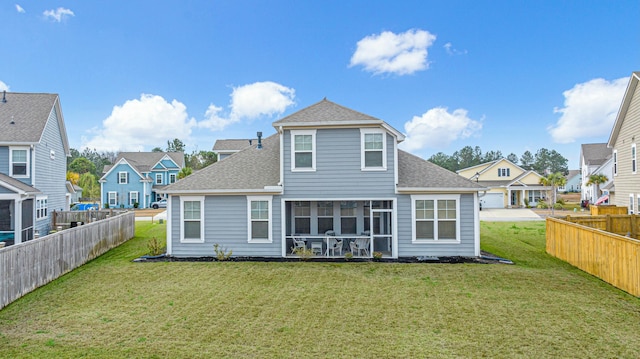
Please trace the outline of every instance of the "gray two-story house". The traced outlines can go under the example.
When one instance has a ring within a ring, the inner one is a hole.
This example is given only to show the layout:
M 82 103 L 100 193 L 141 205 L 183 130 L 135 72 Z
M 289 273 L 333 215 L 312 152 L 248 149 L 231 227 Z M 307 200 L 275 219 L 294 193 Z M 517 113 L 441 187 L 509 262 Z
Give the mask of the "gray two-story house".
M 50 230 L 50 211 L 61 210 L 68 207 L 66 180 L 66 164 L 70 151 L 59 98 L 58 94 L 2 92 L 0 100 L 0 239 L 10 244 L 31 240 L 34 236 L 48 234 Z
M 299 255 L 303 249 L 317 256 L 340 257 L 350 255 L 361 257 L 380 255 L 389 258 L 424 256 L 480 256 L 478 193 L 486 188 L 398 148 L 405 136 L 384 121 L 325 100 L 272 123 L 276 133 L 266 138 L 255 141 L 248 147 L 164 189 L 168 197 L 167 254 L 176 257 L 192 257 L 213 256 L 215 244 L 236 256 L 283 257 Z

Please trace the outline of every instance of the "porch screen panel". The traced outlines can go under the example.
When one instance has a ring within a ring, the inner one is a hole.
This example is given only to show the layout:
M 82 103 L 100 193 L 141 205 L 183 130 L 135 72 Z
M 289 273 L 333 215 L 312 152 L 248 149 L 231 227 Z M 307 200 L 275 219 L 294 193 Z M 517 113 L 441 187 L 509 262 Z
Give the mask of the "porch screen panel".
M 322 201 L 317 203 L 318 219 L 318 233 L 323 234 L 330 230 L 334 230 L 333 219 L 333 202 L 329 201 Z
M 341 234 L 357 234 L 357 219 L 356 215 L 357 203 L 354 201 L 341 201 Z
M 298 201 L 294 203 L 294 219 L 295 233 L 304 234 L 310 234 L 311 232 L 310 226 L 311 220 L 310 221 L 311 212 L 310 201 Z

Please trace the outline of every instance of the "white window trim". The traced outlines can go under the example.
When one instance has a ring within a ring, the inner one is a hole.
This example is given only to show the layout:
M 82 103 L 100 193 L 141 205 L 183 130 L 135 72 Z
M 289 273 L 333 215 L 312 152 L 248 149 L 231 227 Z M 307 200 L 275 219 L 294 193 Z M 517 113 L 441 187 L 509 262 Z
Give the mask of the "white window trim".
M 36 214 L 36 220 L 40 220 L 48 218 L 48 196 L 38 196 L 37 195 L 35 204 Z M 44 211 L 44 215 L 41 215 L 42 211 Z M 44 202 L 44 207 L 43 205 Z
M 139 203 L 139 195 L 138 191 L 130 191 L 129 194 L 129 204 L 130 206 L 134 206 L 134 203 L 137 202 Z M 136 199 L 133 202 L 133 194 L 135 194 Z
M 291 172 L 312 172 L 316 171 L 316 154 L 317 150 L 316 143 L 316 130 L 290 130 L 291 154 Z M 312 156 L 312 165 L 310 168 L 306 167 L 298 168 L 295 167 L 295 153 L 296 155 L 295 146 L 295 135 L 312 135 L 312 151 L 311 149 Z
M 177 178 L 177 175 L 175 173 L 171 173 L 170 175 L 169 173 L 169 181 L 171 184 L 176 182 Z
M 118 171 L 118 184 L 128 184 L 128 172 L 124 171 L 120 171 L 119 173 Z M 124 173 L 124 181 L 122 181 L 122 176 Z
M 272 232 L 272 214 L 273 210 L 272 205 L 272 200 L 273 196 L 247 196 L 247 233 L 248 243 L 273 243 Z M 268 239 L 251 239 L 251 225 L 252 221 L 251 216 L 251 203 L 254 201 L 268 201 Z
M 617 156 L 617 151 L 615 148 L 613 151 L 613 175 L 616 176 L 617 176 L 618 172 L 617 169 L 618 165 Z
M 9 146 L 9 176 L 16 178 L 26 178 L 30 177 L 30 171 L 31 163 L 30 158 L 31 160 L 30 148 L 27 146 Z M 26 150 L 26 175 L 13 175 L 13 150 Z
M 204 214 L 205 210 L 204 205 L 204 196 L 181 196 L 180 199 L 180 243 L 204 243 L 205 234 L 204 231 Z M 201 239 L 191 239 L 193 238 L 185 239 L 184 236 L 184 202 L 200 202 L 200 229 Z
M 110 208 L 115 208 L 118 204 L 118 193 L 114 191 L 110 191 L 109 193 L 108 191 L 107 203 L 108 203 Z M 111 204 L 111 199 L 112 195 L 114 195 L 113 197 L 115 201 L 115 203 Z
M 379 129 L 360 129 L 361 135 L 361 171 L 387 171 L 387 134 L 385 130 Z M 365 167 L 365 134 L 382 134 L 382 166 L 374 167 Z
M 634 214 L 635 206 L 634 198 L 634 194 L 629 194 L 628 210 L 628 214 Z
M 444 194 L 440 195 L 411 195 L 411 206 L 412 244 L 458 244 L 461 242 L 460 237 L 460 227 L 461 223 L 460 216 L 461 216 L 460 209 L 460 195 L 450 194 Z M 416 200 L 456 200 L 456 240 L 447 239 L 439 240 L 437 234 L 437 201 L 434 205 L 434 234 L 435 240 L 430 240 L 416 239 L 416 209 L 415 204 Z
M 155 179 L 154 184 L 158 185 L 162 185 L 163 183 L 163 177 L 162 173 L 156 173 L 155 175 Z
M 631 166 L 632 174 L 636 174 L 638 165 L 637 162 L 637 150 L 636 145 L 634 142 L 631 146 L 632 150 L 631 157 L 631 162 L 632 160 Z

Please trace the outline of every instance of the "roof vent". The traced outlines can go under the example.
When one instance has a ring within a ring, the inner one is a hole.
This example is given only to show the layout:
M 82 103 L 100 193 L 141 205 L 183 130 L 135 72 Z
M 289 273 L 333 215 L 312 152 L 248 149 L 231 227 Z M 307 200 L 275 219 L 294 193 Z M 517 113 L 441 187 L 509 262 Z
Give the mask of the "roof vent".
M 262 149 L 262 132 L 257 132 L 257 138 L 258 142 L 257 145 L 257 149 Z
M 11 118 L 10 124 L 15 124 L 14 117 L 13 115 Z
M 3 94 L 2 102 L 5 103 L 7 102 L 6 97 L 6 89 L 5 91 L 4 89 Z

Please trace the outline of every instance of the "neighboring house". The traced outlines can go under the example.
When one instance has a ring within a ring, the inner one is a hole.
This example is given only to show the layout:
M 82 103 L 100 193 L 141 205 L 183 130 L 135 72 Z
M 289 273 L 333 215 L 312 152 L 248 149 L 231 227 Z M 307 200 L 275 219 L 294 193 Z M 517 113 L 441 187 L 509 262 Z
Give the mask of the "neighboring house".
M 102 177 L 99 181 L 101 185 L 101 202 L 111 208 L 135 208 L 137 203 L 138 208 L 148 208 L 152 202 L 162 199 L 161 190 L 168 185 L 177 182 L 178 174 L 185 164 L 183 152 L 121 152 L 112 165 L 105 166 Z
M 217 154 L 219 160 L 225 159 L 231 155 L 254 144 L 257 139 L 220 139 L 215 142 L 213 147 L 213 151 Z
M 0 240 L 17 243 L 33 239 L 36 235 L 47 235 L 51 229 L 50 212 L 54 210 L 61 210 L 67 207 L 66 190 L 66 162 L 70 151 L 59 98 L 57 94 L 2 92 L 0 102 Z
M 502 208 L 523 207 L 528 203 L 529 206 L 535 207 L 538 202 L 546 198 L 547 191 L 551 189 L 540 184 L 542 176 L 533 170 L 526 170 L 504 158 L 497 160 L 458 170 L 457 173 L 461 176 L 476 182 L 480 185 L 489 189 L 480 199 L 483 208 Z
M 375 250 L 388 258 L 424 256 L 480 256 L 478 194 L 484 187 L 397 148 L 404 139 L 404 135 L 383 121 L 336 104 L 326 99 L 273 123 L 276 133 L 170 186 L 163 191 L 168 195 L 167 254 L 176 257 L 214 256 L 214 243 L 238 256 L 281 257 L 292 256 L 293 247 L 307 248 L 318 255 L 343 256 L 348 252 L 370 258 Z
M 613 180 L 615 188 L 615 197 L 613 201 L 614 205 L 627 207 L 629 213 L 640 214 L 640 173 L 638 169 L 638 161 L 637 146 L 640 142 L 640 87 L 638 83 L 640 79 L 640 72 L 633 72 L 623 98 L 621 105 L 607 144 L 612 151 L 613 163 Z
M 608 148 L 606 143 L 594 143 L 590 144 L 581 144 L 580 162 L 582 175 L 581 192 L 581 200 L 587 200 L 591 203 L 595 203 L 600 196 L 600 193 L 596 193 L 596 186 L 586 184 L 589 182 L 590 176 L 598 174 L 603 174 L 607 177 L 609 181 L 613 181 L 613 171 L 612 167 L 613 161 L 609 161 L 612 157 L 612 150 Z M 603 185 L 598 185 L 598 192 L 607 184 Z
M 566 180 L 566 184 L 563 186 L 558 188 L 558 192 L 581 192 L 581 170 L 569 170 L 568 174 L 565 176 Z
M 67 192 L 67 205 L 64 210 L 69 210 L 72 204 L 80 202 L 80 198 L 82 198 L 82 193 L 83 189 L 77 185 L 69 181 L 66 182 Z

